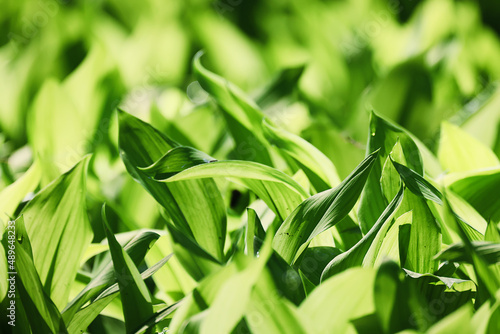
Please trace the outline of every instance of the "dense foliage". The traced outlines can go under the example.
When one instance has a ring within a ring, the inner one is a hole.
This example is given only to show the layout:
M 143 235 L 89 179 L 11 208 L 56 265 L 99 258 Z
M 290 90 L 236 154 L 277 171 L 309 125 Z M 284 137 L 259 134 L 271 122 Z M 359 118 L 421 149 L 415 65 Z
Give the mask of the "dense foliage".
M 443 0 L 425 1 L 226 1 L 77 1 L 49 0 L 42 2 L 7 1 L 0 15 L 0 203 L 0 220 L 4 226 L 0 248 L 1 332 L 36 333 L 428 333 L 500 333 L 500 143 L 500 42 L 490 15 L 499 7 L 474 2 Z

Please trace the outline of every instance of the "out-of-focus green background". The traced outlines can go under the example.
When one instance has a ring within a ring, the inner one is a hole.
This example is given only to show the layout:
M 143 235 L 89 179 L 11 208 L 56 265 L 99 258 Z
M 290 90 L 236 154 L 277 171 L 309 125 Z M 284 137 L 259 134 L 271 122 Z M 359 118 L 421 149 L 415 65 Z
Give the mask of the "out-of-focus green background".
M 394 120 L 412 132 L 433 150 L 440 123 L 444 118 L 458 124 L 499 153 L 500 143 L 497 133 L 500 117 L 500 95 L 494 83 L 500 77 L 499 6 L 495 1 L 462 1 L 440 0 L 429 1 L 363 0 L 340 1 L 296 0 L 289 1 L 213 0 L 88 1 L 46 0 L 27 1 L 3 0 L 0 15 L 0 136 L 4 184 L 9 184 L 8 175 L 17 173 L 15 160 L 7 167 L 7 160 L 16 151 L 37 156 L 43 161 L 56 166 L 53 178 L 104 142 L 109 141 L 113 148 L 115 121 L 110 115 L 117 105 L 141 117 L 180 141 L 194 126 L 207 139 L 211 134 L 210 124 L 190 124 L 186 119 L 208 99 L 192 76 L 191 62 L 195 52 L 204 49 L 206 66 L 254 96 L 284 68 L 307 65 L 298 83 L 286 99 L 265 107 L 264 111 L 278 124 L 306 138 L 335 160 L 334 153 L 342 149 L 359 151 L 361 157 L 367 135 L 368 113 L 372 109 Z M 351 170 L 353 166 L 337 158 L 335 162 L 341 175 Z M 194 144 L 211 153 L 209 139 Z M 332 136 L 340 140 L 342 147 L 336 147 L 327 139 Z M 473 116 L 481 109 L 484 122 Z M 20 158 L 19 171 L 27 166 Z M 30 149 L 18 150 L 28 144 Z

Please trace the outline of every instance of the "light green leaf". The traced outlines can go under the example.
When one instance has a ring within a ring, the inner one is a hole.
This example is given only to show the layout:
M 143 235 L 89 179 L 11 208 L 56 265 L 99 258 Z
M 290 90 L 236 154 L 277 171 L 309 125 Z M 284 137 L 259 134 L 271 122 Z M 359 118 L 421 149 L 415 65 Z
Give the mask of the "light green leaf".
M 373 286 L 375 279 L 375 270 L 366 268 L 352 268 L 340 274 L 323 281 L 321 285 L 315 289 L 301 305 L 299 311 L 302 319 L 306 320 L 308 332 L 317 333 L 346 333 L 350 326 L 349 321 L 373 313 L 375 310 L 373 292 Z M 335 308 L 335 312 L 332 312 L 332 308 Z
M 88 218 L 86 208 L 86 179 L 87 167 L 91 157 L 87 156 L 69 171 L 58 178 L 38 193 L 25 207 L 22 212 L 33 250 L 33 259 L 43 285 L 46 291 L 60 310 L 67 304 L 72 283 L 78 270 L 80 261 L 92 239 L 92 230 Z
M 271 243 L 272 233 L 270 233 L 259 251 L 259 257 L 253 260 L 242 270 L 228 279 L 223 285 L 215 298 L 211 304 L 200 331 L 201 334 L 220 333 L 230 332 L 240 320 L 244 314 L 245 310 L 250 299 L 252 290 L 265 267 L 268 260 L 272 252 Z
M 298 334 L 303 334 L 308 333 L 305 320 L 295 306 L 280 295 L 268 270 L 264 270 L 251 293 L 251 297 L 245 313 L 245 319 L 252 333 L 260 333 L 279 334 L 283 333 Z
M 19 204 L 29 193 L 35 190 L 39 183 L 41 176 L 41 169 L 39 164 L 36 159 L 31 167 L 26 172 L 26 173 L 13 183 L 0 192 L 0 223 L 3 223 L 11 218 Z
M 439 161 L 444 169 L 450 172 L 462 172 L 496 166 L 500 165 L 500 162 L 492 150 L 460 128 L 447 122 L 442 122 L 438 154 Z
M 444 318 L 427 330 L 427 334 L 431 334 L 465 333 L 477 333 L 471 325 L 473 310 L 471 304 L 467 304 L 462 307 Z

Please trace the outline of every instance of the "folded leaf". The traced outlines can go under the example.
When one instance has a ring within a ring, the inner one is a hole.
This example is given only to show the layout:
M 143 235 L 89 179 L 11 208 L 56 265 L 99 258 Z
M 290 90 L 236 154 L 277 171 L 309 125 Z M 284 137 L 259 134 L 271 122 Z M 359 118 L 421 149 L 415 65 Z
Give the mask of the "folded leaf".
M 307 199 L 296 208 L 291 215 L 287 217 L 276 233 L 273 243 L 274 248 L 282 258 L 292 265 L 300 255 L 309 242 L 316 236 L 339 222 L 348 215 L 356 202 L 361 192 L 372 167 L 377 157 L 378 152 L 375 152 L 370 155 L 337 187 L 315 195 Z

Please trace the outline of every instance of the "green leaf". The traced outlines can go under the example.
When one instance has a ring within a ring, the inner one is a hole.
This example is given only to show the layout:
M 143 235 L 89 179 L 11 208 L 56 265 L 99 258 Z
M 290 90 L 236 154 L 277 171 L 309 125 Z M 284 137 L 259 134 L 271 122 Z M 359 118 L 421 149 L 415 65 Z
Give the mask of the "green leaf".
M 110 230 L 108 225 L 104 205 L 102 212 L 104 227 L 109 245 L 110 251 L 112 258 L 115 275 L 119 286 L 126 328 L 126 333 L 133 333 L 142 326 L 140 325 L 153 316 L 153 310 L 151 298 L 148 289 L 143 280 L 136 266 L 130 257 L 117 241 L 114 235 Z M 146 331 L 149 333 L 152 331 Z
M 90 157 L 87 156 L 69 171 L 55 180 L 37 194 L 25 207 L 22 211 L 26 227 L 33 251 L 33 259 L 44 288 L 60 310 L 67 304 L 72 283 L 78 270 L 80 261 L 92 239 L 92 230 L 88 218 L 86 208 L 86 173 Z
M 266 108 L 274 104 L 283 98 L 288 96 L 293 90 L 297 86 L 298 82 L 302 75 L 305 69 L 305 65 L 300 65 L 298 66 L 290 67 L 280 71 L 278 75 L 258 94 L 258 98 L 256 98 L 256 103 L 262 108 Z
M 439 205 L 443 205 L 443 196 L 440 191 L 435 188 L 432 184 L 416 173 L 407 167 L 396 162 L 392 161 L 395 168 L 403 180 L 405 184 L 411 192 L 422 199 L 429 200 Z M 482 234 L 486 227 L 484 220 L 478 219 L 477 215 L 472 208 L 470 208 L 458 197 L 452 192 L 448 192 L 448 200 L 452 203 L 454 208 L 460 209 L 460 213 L 467 217 L 468 221 L 458 216 L 456 217 L 460 220 L 460 224 L 467 234 L 473 238 L 478 240 L 481 239 Z M 453 237 L 448 236 L 455 231 L 454 224 L 450 226 L 446 224 L 446 219 L 441 226 L 446 228 L 443 232 L 443 236 L 453 239 Z M 426 203 L 417 201 L 416 199 L 411 196 L 407 196 L 413 199 L 405 206 L 407 210 L 412 209 L 414 204 L 410 203 L 418 203 L 419 207 L 423 205 L 427 206 L 428 209 L 433 210 Z M 423 213 L 430 219 L 429 213 L 427 208 L 420 212 Z M 441 221 L 440 216 L 436 214 L 435 218 Z
M 64 319 L 66 323 L 72 323 L 73 317 L 87 301 L 95 298 L 104 289 L 108 287 L 116 281 L 113 265 L 111 261 L 111 257 L 108 252 L 106 257 L 102 262 L 99 268 L 97 268 L 92 280 L 78 294 L 70 303 L 68 303 L 62 312 Z M 161 236 L 157 232 L 145 230 L 147 231 L 142 231 L 134 232 L 133 237 L 124 244 L 123 248 L 128 254 L 134 263 L 138 265 L 142 262 L 151 244 Z
M 167 226 L 173 243 L 173 248 L 177 258 L 192 278 L 199 281 L 204 277 L 219 268 L 222 263 L 211 255 L 191 238 L 185 235 L 174 226 L 167 222 Z
M 362 190 L 366 180 L 375 161 L 378 153 L 375 152 L 362 161 L 359 165 L 340 185 L 334 188 L 315 195 L 307 199 L 296 208 L 291 215 L 287 217 L 276 233 L 273 243 L 273 247 L 282 258 L 292 265 L 300 255 L 309 242 L 316 236 L 339 222 L 348 215 L 356 202 Z
M 395 219 L 394 223 L 384 225 L 377 234 L 365 255 L 363 261 L 363 266 L 374 266 L 378 263 L 382 262 L 384 258 L 388 257 L 395 261 L 400 263 L 399 240 L 399 229 L 401 225 L 412 225 L 412 211 L 409 211 Z
M 467 249 L 467 253 L 471 255 L 477 282 L 478 290 L 476 298 L 476 305 L 482 305 L 487 299 L 492 298 L 494 299 L 496 291 L 500 288 L 500 278 L 492 269 L 488 267 L 486 260 L 476 250 L 473 243 L 472 243 L 463 227 L 459 222 L 457 216 L 449 205 L 445 198 L 444 204 L 445 208 L 445 214 L 444 218 L 447 222 L 448 225 L 454 225 L 462 241 Z
M 471 244 L 473 248 L 475 253 L 482 258 L 489 264 L 494 264 L 500 262 L 500 243 L 495 243 L 483 241 L 472 241 Z M 436 256 L 437 259 L 457 262 L 462 262 L 473 263 L 472 255 L 469 252 L 468 248 L 462 243 L 457 243 L 450 246 L 439 253 Z
M 115 283 L 100 294 L 88 305 L 77 312 L 68 324 L 68 329 L 69 333 L 80 333 L 85 331 L 92 322 L 112 300 L 118 296 L 119 288 L 118 283 Z M 141 278 L 145 280 L 153 275 L 164 266 L 167 261 L 171 258 L 172 254 L 171 254 L 160 261 L 141 273 Z
M 352 268 L 340 274 L 323 281 L 321 285 L 315 289 L 301 305 L 299 311 L 302 319 L 306 321 L 308 332 L 317 333 L 346 333 L 350 326 L 349 321 L 374 312 L 375 310 L 373 295 L 373 286 L 376 272 L 372 269 L 364 268 Z M 336 309 L 332 313 L 332 307 Z
M 245 268 L 225 281 L 211 304 L 201 328 L 200 333 L 228 333 L 235 327 L 245 313 L 245 310 L 250 299 L 253 288 L 265 267 L 268 260 L 272 253 L 271 242 L 272 234 L 270 232 L 259 252 L 259 257 L 250 261 Z
M 432 274 L 427 273 L 425 274 L 420 274 L 407 269 L 403 269 L 407 276 L 413 278 L 411 279 L 429 278 L 433 281 L 438 281 L 443 284 L 449 289 L 452 289 L 456 291 L 460 291 L 475 290 L 476 288 L 475 284 L 469 280 L 460 279 L 456 278 L 439 276 Z
M 407 167 L 403 165 L 398 163 L 391 159 L 392 163 L 404 182 L 406 187 L 414 193 L 420 197 L 430 200 L 442 206 L 442 195 L 431 183 L 426 180 L 420 175 L 414 171 Z
M 251 208 L 247 208 L 247 216 L 248 218 L 246 227 L 245 236 L 246 254 L 251 255 L 255 255 L 254 246 L 254 238 L 257 237 L 264 241 L 265 237 L 265 232 L 262 226 L 262 224 L 255 210 Z
M 12 218 L 16 209 L 21 201 L 31 192 L 35 190 L 40 181 L 41 176 L 41 172 L 40 164 L 35 160 L 31 167 L 26 172 L 26 173 L 13 183 L 0 192 L 0 223 Z
M 484 170 L 452 174 L 445 179 L 445 183 L 452 191 L 460 196 L 468 202 L 487 220 L 492 220 L 495 222 L 500 222 L 500 197 L 497 196 L 500 185 L 500 170 L 499 166 L 494 168 L 489 168 Z
M 65 325 L 56 305 L 51 299 L 47 293 L 39 276 L 33 260 L 33 250 L 25 225 L 23 216 L 20 217 L 14 221 L 9 222 L 2 240 L 5 249 L 14 250 L 14 264 L 8 266 L 9 276 L 9 280 L 15 280 L 16 289 L 15 298 L 16 303 L 21 303 L 27 315 L 31 329 L 35 333 L 49 332 L 58 333 L 67 333 Z M 21 308 L 18 304 L 15 308 Z
M 439 161 L 444 169 L 450 172 L 462 172 L 496 166 L 500 165 L 500 162 L 492 150 L 460 128 L 447 122 L 442 122 L 438 154 Z
M 349 268 L 357 266 L 361 266 L 368 250 L 373 241 L 382 229 L 382 235 L 385 235 L 384 231 L 386 231 L 392 222 L 392 217 L 403 200 L 404 189 L 401 186 L 399 191 L 367 234 L 354 246 L 347 251 L 337 256 L 330 261 L 323 271 L 321 278 L 322 281 Z
M 218 271 L 216 271 L 204 278 L 199 284 L 189 295 L 185 297 L 179 309 L 175 313 L 168 329 L 175 333 L 179 332 L 181 328 L 185 326 L 190 317 L 207 309 L 213 302 L 226 281 L 239 272 L 236 263 L 232 262 Z
M 276 146 L 280 152 L 285 153 L 295 160 L 300 167 L 302 168 L 317 191 L 322 191 L 336 186 L 341 182 L 333 163 L 321 151 L 305 140 L 284 130 L 275 127 L 267 120 L 263 121 L 264 129 L 264 133 L 268 141 Z
M 122 158 L 129 173 L 164 207 L 178 229 L 191 236 L 206 250 L 216 258 L 222 261 L 226 231 L 226 214 L 221 195 L 214 181 L 209 179 L 203 180 L 189 180 L 168 184 L 157 182 L 153 180 L 138 167 L 150 166 L 167 152 L 179 145 L 162 134 L 151 126 L 124 112 L 119 110 L 119 142 Z M 180 157 L 193 156 L 193 150 L 177 149 L 171 154 L 176 162 Z
M 279 295 L 270 273 L 265 270 L 258 280 L 251 293 L 251 297 L 245 313 L 245 318 L 249 328 L 252 333 L 261 333 L 278 334 L 282 333 L 301 334 L 308 333 L 304 319 L 295 306 Z
M 193 63 L 193 68 L 195 75 L 203 89 L 213 96 L 218 104 L 221 108 L 229 130 L 235 140 L 236 144 L 235 152 L 237 159 L 250 160 L 256 161 L 266 165 L 272 165 L 271 158 L 269 152 L 269 145 L 264 138 L 261 123 L 264 117 L 264 115 L 255 103 L 246 98 L 244 93 L 234 85 L 224 79 L 209 71 L 201 64 L 201 58 L 204 52 L 198 52 L 194 58 Z
M 223 110 L 230 131 L 236 142 L 236 156 L 248 160 L 253 160 L 271 166 L 271 160 L 269 154 L 269 142 L 277 146 L 280 153 L 288 155 L 297 161 L 318 191 L 337 185 L 340 181 L 334 166 L 330 160 L 316 148 L 300 137 L 274 127 L 254 102 L 245 97 L 244 93 L 236 87 L 203 67 L 200 60 L 202 53 L 198 53 L 195 57 L 193 64 L 194 70 L 202 87 L 214 97 Z
M 377 272 L 374 284 L 374 301 L 376 309 L 376 313 L 382 328 L 386 334 L 387 333 L 394 331 L 395 327 L 401 327 L 398 323 L 404 321 L 400 314 L 397 313 L 402 310 L 398 306 L 398 289 L 400 289 L 400 267 L 393 261 L 384 261 L 381 264 Z
M 369 176 L 362 194 L 358 210 L 358 216 L 362 232 L 366 234 L 387 206 L 388 202 L 383 195 L 382 186 L 380 182 L 384 165 L 389 154 L 395 149 L 395 145 L 399 142 L 400 150 L 408 166 L 420 174 L 423 174 L 423 164 L 419 148 L 412 137 L 403 129 L 372 112 L 370 122 L 370 130 L 367 147 L 367 153 L 380 149 L 378 161 L 374 164 L 373 172 Z M 390 194 L 386 194 L 390 198 Z
M 295 181 L 285 174 L 271 167 L 257 163 L 248 161 L 217 161 L 198 165 L 187 169 L 172 176 L 166 178 L 161 176 L 163 170 L 170 165 L 170 157 L 168 153 L 147 168 L 143 169 L 146 174 L 152 175 L 160 182 L 165 182 L 168 184 L 174 184 L 178 181 L 195 180 L 216 177 L 225 177 L 236 178 L 259 196 L 283 221 L 301 201 L 309 196 L 302 187 Z M 191 164 L 191 162 L 186 161 L 186 164 Z
M 462 307 L 456 311 L 452 313 L 428 329 L 427 333 L 432 334 L 462 333 L 474 333 L 475 331 L 471 324 L 472 317 L 473 313 L 473 309 L 471 304 L 467 304 Z

